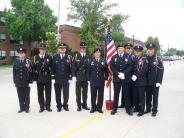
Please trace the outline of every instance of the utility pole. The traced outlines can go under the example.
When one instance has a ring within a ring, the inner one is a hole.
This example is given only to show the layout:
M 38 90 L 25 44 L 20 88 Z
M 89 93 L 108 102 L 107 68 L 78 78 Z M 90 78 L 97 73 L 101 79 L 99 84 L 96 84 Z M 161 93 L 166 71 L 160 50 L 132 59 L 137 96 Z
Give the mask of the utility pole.
M 134 38 L 135 36 L 133 34 L 132 38 L 133 36 L 133 48 L 134 46 Z
M 60 29 L 59 30 L 60 24 L 60 0 L 58 0 L 58 11 L 57 24 L 57 39 L 58 43 L 59 43 L 61 39 L 61 35 L 59 31 Z

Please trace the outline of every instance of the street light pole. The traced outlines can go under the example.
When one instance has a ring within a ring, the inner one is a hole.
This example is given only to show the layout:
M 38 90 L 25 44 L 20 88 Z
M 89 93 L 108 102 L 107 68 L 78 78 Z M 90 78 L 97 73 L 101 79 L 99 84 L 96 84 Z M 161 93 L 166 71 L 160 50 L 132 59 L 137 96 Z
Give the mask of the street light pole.
M 61 37 L 59 32 L 60 28 L 59 29 L 60 23 L 60 0 L 58 0 L 58 14 L 57 21 L 58 19 L 57 24 L 57 40 L 59 43 L 61 38 L 59 37 Z
M 135 36 L 133 34 L 132 38 L 133 36 L 133 48 L 134 46 L 134 38 Z

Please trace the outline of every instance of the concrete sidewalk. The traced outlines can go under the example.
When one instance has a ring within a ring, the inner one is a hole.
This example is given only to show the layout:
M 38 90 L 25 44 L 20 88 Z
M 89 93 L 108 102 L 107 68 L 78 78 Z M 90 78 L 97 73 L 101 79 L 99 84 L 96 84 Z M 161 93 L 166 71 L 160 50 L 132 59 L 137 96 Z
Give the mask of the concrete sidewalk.
M 0 138 L 62 138 L 184 138 L 184 91 L 182 86 L 184 86 L 184 61 L 176 61 L 175 64 L 170 65 L 169 63 L 165 63 L 165 72 L 164 77 L 163 84 L 160 91 L 159 102 L 159 112 L 157 117 L 153 118 L 151 114 L 147 114 L 142 117 L 137 117 L 137 114 L 135 114 L 131 117 L 126 114 L 124 109 L 119 109 L 117 115 L 111 116 L 109 111 L 105 111 L 105 103 L 104 107 L 105 114 L 94 113 L 96 114 L 91 114 L 87 111 L 77 112 L 76 110 L 77 108 L 75 98 L 75 84 L 72 82 L 70 86 L 69 112 L 64 111 L 62 110 L 59 114 L 56 110 L 55 103 L 55 98 L 54 89 L 52 92 L 52 106 L 53 112 L 51 113 L 48 112 L 38 113 L 39 107 L 37 97 L 36 84 L 31 84 L 31 95 L 30 114 L 23 113 L 19 114 L 17 112 L 19 108 L 18 103 L 17 93 L 12 80 L 12 68 L 0 68 Z M 105 89 L 105 100 L 109 99 L 108 98 L 108 89 Z M 89 95 L 88 100 L 88 104 L 90 107 L 90 92 Z

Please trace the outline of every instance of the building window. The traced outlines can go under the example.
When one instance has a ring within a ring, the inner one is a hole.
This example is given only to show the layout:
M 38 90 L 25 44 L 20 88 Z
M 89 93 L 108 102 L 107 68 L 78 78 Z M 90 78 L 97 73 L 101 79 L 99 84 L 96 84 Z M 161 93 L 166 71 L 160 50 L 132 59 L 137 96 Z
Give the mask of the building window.
M 6 35 L 4 34 L 0 34 L 0 43 L 4 42 L 6 39 Z
M 0 50 L 0 60 L 4 60 L 6 57 L 6 51 Z
M 15 57 L 19 55 L 18 54 L 17 51 L 10 51 L 10 55 L 11 57 Z
M 1 16 L 0 17 L 0 26 L 5 26 L 5 18 Z
M 10 35 L 10 42 L 11 44 L 22 45 L 23 44 L 23 40 L 22 42 L 21 37 L 17 38 L 14 38 L 14 37 Z

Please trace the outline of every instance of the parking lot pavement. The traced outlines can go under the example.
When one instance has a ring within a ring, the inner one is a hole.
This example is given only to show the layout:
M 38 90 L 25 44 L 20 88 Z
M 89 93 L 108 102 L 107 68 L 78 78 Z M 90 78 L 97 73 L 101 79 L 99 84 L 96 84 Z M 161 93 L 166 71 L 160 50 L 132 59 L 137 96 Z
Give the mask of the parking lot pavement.
M 105 103 L 104 106 L 104 114 L 94 113 L 96 114 L 91 114 L 87 111 L 82 110 L 81 112 L 77 112 L 76 102 L 75 97 L 75 84 L 73 81 L 70 85 L 70 93 L 69 106 L 70 112 L 62 111 L 60 113 L 56 112 L 55 102 L 55 98 L 54 89 L 52 92 L 52 106 L 53 112 L 51 113 L 48 112 L 38 113 L 39 107 L 37 97 L 36 84 L 31 84 L 31 93 L 30 114 L 23 113 L 19 114 L 17 112 L 19 108 L 18 103 L 18 99 L 15 87 L 14 86 L 12 78 L 12 68 L 0 68 L 0 138 L 62 138 L 138 138 L 184 138 L 184 76 L 184 61 L 177 61 L 173 63 L 165 62 L 165 71 L 163 83 L 160 90 L 159 103 L 159 109 L 158 116 L 154 118 L 149 114 L 147 114 L 142 117 L 137 117 L 135 113 L 132 117 L 127 116 L 124 109 L 119 109 L 117 114 L 115 116 L 111 116 L 109 111 L 105 111 Z M 108 98 L 108 89 L 105 89 L 105 100 L 109 99 Z M 88 94 L 88 104 L 90 107 L 90 91 Z

